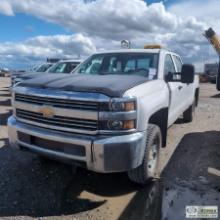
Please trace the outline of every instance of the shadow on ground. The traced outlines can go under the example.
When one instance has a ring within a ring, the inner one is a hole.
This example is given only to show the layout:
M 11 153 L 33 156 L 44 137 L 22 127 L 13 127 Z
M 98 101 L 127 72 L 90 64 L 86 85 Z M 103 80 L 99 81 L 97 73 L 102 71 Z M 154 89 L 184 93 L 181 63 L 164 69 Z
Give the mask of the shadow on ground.
M 141 187 L 137 192 L 134 197 L 126 208 L 122 213 L 118 220 L 161 220 L 162 214 L 162 201 L 163 189 L 164 187 L 162 181 L 158 180 L 153 180 L 155 181 L 148 182 L 150 183 L 146 186 Z
M 219 148 L 220 140 L 220 131 L 207 131 L 209 132 L 193 133 L 185 135 L 179 144 L 161 176 L 161 180 L 150 184 L 149 186 L 139 189 L 139 190 L 121 215 L 120 220 L 134 220 L 138 219 L 153 220 L 166 220 L 170 219 L 175 220 L 185 219 L 185 206 L 190 205 L 216 205 L 220 206 L 220 181 L 219 177 L 210 175 L 207 171 L 208 167 L 212 167 L 220 170 L 220 152 Z
M 172 181 L 173 178 L 177 178 L 186 179 L 196 178 L 199 176 L 208 176 L 207 169 L 209 167 L 215 167 L 220 168 L 220 131 L 208 131 L 206 132 L 191 133 L 184 136 L 175 151 L 172 157 L 164 171 L 162 175 Z
M 175 122 L 174 124 L 186 124 L 186 123 L 183 118 L 178 118 Z
M 8 117 L 10 117 L 12 114 L 12 110 L 7 111 L 9 112 L 1 113 L 0 116 L 0 125 L 7 125 L 7 121 Z
M 212 98 L 220 98 L 220 93 L 212 96 L 210 97 Z
M 48 162 L 39 159 L 38 157 L 28 153 L 11 149 L 8 145 L 6 140 L 0 140 L 6 142 L 0 150 L 0 216 L 30 216 L 34 217 L 47 216 L 55 216 L 75 214 L 78 213 L 96 208 L 104 204 L 107 200 L 95 201 L 87 199 L 82 199 L 78 197 L 83 191 L 87 191 L 99 195 L 110 197 L 126 194 L 137 189 L 136 185 L 130 182 L 125 174 L 114 174 L 104 175 L 91 172 L 79 168 L 75 174 L 71 166 L 58 163 L 52 161 Z
M 8 145 L 7 140 L 0 140 L 6 142 L 0 150 L 0 217 L 15 216 L 30 216 L 34 217 L 70 215 L 85 212 L 100 207 L 107 202 L 105 199 L 93 200 L 83 199 L 78 196 L 84 191 L 90 192 L 94 194 L 109 197 L 125 195 L 131 192 L 137 192 L 119 218 L 121 220 L 134 220 L 138 219 L 153 220 L 157 220 L 161 219 L 161 212 L 164 219 L 184 219 L 186 205 L 206 204 L 213 205 L 220 205 L 217 199 L 220 191 L 217 187 L 219 183 L 217 178 L 207 173 L 207 168 L 212 167 L 218 169 L 220 168 L 220 156 L 219 151 L 220 135 L 220 131 L 208 131 L 208 132 L 188 134 L 184 136 L 162 175 L 161 181 L 154 181 L 143 187 L 138 186 L 130 182 L 125 174 L 99 174 L 80 169 L 79 168 L 75 174 L 71 166 L 53 162 L 43 162 L 36 156 L 23 152 L 12 150 Z M 204 192 L 200 190 L 199 185 L 203 185 L 204 179 L 210 182 Z M 182 181 L 189 183 L 194 181 L 197 188 L 193 185 L 187 185 L 183 187 Z M 183 200 L 184 195 L 192 195 Z M 210 190 L 215 190 L 213 195 Z M 187 189 L 187 193 L 183 193 L 185 189 Z M 200 182 L 202 176 L 203 182 Z M 164 193 L 162 193 L 164 187 Z
M 0 94 L 0 97 L 6 97 L 7 98 L 11 96 L 11 94 L 10 93 L 6 93 L 4 94 Z
M 208 132 L 192 133 L 185 135 L 176 149 L 172 157 L 161 176 L 164 184 L 163 204 L 162 208 L 163 220 L 168 219 L 176 220 L 185 219 L 185 207 L 189 205 L 204 205 L 208 206 L 212 205 L 216 206 L 220 206 L 220 177 L 208 173 L 208 167 L 220 170 L 220 131 L 206 131 Z
M 11 106 L 11 100 L 9 97 L 8 99 L 1 101 L 0 102 L 0 106 Z
M 10 89 L 8 88 L 9 89 L 6 88 L 4 89 L 0 89 L 0 92 L 6 92 L 10 93 Z

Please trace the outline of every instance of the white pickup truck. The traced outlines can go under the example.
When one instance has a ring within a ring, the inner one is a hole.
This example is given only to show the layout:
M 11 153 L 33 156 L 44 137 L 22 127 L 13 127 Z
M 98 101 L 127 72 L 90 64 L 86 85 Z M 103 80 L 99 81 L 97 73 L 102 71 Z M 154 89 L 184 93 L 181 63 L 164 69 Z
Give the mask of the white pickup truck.
M 10 144 L 13 148 L 30 151 L 44 157 L 83 166 L 89 170 L 105 173 L 112 172 L 127 172 L 130 179 L 144 185 L 148 180 L 157 176 L 160 148 L 166 146 L 167 130 L 182 114 L 185 121 L 189 122 L 193 120 L 194 110 L 198 102 L 199 92 L 198 78 L 194 74 L 194 67 L 190 65 L 183 65 L 180 56 L 168 50 L 167 49 L 128 49 L 98 53 L 94 54 L 78 66 L 71 75 L 55 74 L 25 81 L 14 87 L 12 91 L 13 115 L 8 120 L 9 136 Z

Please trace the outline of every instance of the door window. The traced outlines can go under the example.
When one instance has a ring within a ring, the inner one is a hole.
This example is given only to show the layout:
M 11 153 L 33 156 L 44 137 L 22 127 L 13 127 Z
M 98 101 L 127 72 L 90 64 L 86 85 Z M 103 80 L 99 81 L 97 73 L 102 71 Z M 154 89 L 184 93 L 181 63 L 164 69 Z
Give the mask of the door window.
M 164 75 L 167 76 L 169 72 L 173 73 L 177 72 L 175 70 L 175 67 L 173 61 L 171 57 L 171 55 L 167 54 L 165 58 L 164 69 Z
M 182 70 L 182 63 L 179 57 L 175 56 L 173 56 L 174 60 L 175 63 L 177 68 L 177 72 L 179 72 L 179 74 Z

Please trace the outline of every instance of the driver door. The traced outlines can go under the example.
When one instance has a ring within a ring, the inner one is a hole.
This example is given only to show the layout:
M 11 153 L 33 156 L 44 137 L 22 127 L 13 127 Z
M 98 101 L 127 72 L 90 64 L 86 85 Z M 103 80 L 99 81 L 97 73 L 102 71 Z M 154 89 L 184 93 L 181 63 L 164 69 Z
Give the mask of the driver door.
M 182 113 L 181 106 L 183 100 L 181 100 L 181 95 L 182 83 L 180 82 L 167 82 L 167 83 L 169 90 L 169 113 L 168 124 L 169 126 L 175 122 L 181 114 Z M 167 54 L 165 55 L 164 70 L 164 75 L 166 80 L 166 77 L 169 72 L 174 73 L 176 72 L 175 66 L 172 58 L 171 54 Z

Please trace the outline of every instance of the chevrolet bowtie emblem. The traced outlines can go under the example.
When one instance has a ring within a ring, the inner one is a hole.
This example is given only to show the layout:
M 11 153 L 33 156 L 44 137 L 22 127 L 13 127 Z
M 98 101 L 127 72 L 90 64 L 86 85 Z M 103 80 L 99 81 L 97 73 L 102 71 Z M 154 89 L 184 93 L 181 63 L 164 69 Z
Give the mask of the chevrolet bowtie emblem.
M 42 113 L 44 117 L 48 118 L 52 118 L 54 115 L 55 114 L 53 109 L 49 106 L 44 106 L 39 109 L 39 113 Z

